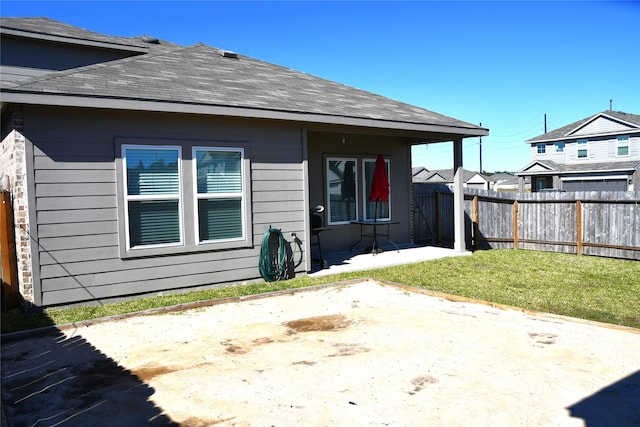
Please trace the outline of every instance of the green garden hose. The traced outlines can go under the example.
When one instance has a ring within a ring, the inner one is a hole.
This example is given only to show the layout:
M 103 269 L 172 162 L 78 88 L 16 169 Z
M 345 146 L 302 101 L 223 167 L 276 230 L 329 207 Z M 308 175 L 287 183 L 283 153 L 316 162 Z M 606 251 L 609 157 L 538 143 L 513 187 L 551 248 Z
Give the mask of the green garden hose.
M 270 228 L 265 232 L 262 243 L 259 264 L 259 271 L 264 280 L 268 282 L 283 280 L 289 279 L 290 273 L 290 257 L 288 256 L 286 243 L 280 229 Z

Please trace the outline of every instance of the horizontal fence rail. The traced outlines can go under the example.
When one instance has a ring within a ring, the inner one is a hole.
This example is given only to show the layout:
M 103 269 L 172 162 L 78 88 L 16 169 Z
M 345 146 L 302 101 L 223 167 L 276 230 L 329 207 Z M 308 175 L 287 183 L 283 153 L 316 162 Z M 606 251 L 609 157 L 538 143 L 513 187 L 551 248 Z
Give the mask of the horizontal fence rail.
M 467 240 L 467 247 L 475 249 L 508 248 L 560 252 L 640 260 L 640 192 L 568 192 L 546 193 L 505 193 L 467 188 L 465 192 L 465 224 Z M 453 193 L 445 185 L 414 184 L 414 204 L 419 214 L 414 214 L 414 240 L 447 246 L 451 246 L 453 239 Z

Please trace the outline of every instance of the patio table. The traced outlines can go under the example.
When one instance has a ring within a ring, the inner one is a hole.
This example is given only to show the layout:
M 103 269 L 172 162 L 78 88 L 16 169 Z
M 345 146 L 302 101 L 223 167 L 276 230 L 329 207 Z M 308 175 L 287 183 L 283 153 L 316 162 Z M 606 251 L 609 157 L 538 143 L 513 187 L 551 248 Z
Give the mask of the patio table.
M 371 251 L 368 246 L 365 250 L 365 254 L 370 252 L 374 255 L 383 251 L 378 246 L 378 236 L 384 237 L 399 251 L 398 245 L 389 238 L 389 226 L 395 224 L 399 224 L 399 221 L 377 220 L 360 220 L 356 221 L 351 221 L 351 224 L 355 224 L 360 226 L 360 239 L 351 246 L 350 251 L 352 252 L 355 247 L 362 242 L 364 238 L 371 238 Z M 385 231 L 378 231 L 378 226 L 386 226 Z

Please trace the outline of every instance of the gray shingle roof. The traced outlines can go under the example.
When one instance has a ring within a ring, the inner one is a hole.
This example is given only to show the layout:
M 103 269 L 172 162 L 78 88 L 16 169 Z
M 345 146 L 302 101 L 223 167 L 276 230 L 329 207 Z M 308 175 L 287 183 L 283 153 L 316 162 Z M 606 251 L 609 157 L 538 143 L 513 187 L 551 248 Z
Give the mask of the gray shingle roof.
M 607 110 L 580 120 L 525 141 L 528 144 L 544 141 L 563 140 L 574 130 L 599 116 L 603 115 L 629 123 L 640 127 L 640 115 L 633 114 L 617 111 Z
M 588 163 L 564 164 L 559 164 L 553 161 L 547 160 L 543 161 L 536 161 L 532 162 L 515 174 L 518 175 L 535 175 L 556 174 L 560 173 L 564 174 L 571 173 L 598 172 L 630 171 L 640 168 L 640 163 L 636 160 L 627 161 Z M 549 168 L 549 170 L 545 171 L 532 172 L 527 170 L 535 164 L 542 164 Z
M 0 20 L 2 29 L 18 31 L 22 32 L 24 36 L 36 38 L 47 38 L 51 36 L 55 36 L 64 39 L 69 39 L 69 42 L 75 41 L 80 42 L 84 42 L 88 41 L 119 45 L 123 48 L 134 47 L 147 49 L 150 45 L 144 42 L 139 38 L 110 36 L 98 33 L 53 20 L 45 17 L 35 18 L 6 18 L 4 17 Z
M 162 48 L 150 48 L 149 53 L 115 61 L 50 74 L 27 81 L 14 87 L 2 89 L 3 95 L 12 94 L 48 96 L 54 95 L 83 99 L 86 106 L 88 98 L 95 100 L 93 106 L 100 107 L 103 100 L 123 100 L 226 107 L 328 116 L 400 123 L 403 128 L 411 128 L 406 124 L 414 124 L 457 129 L 460 134 L 487 134 L 486 130 L 475 125 L 372 93 L 241 55 L 237 58 L 222 57 L 219 49 L 202 44 L 185 47 L 165 44 Z M 47 29 L 77 37 L 105 38 L 114 41 L 121 39 L 103 36 L 46 19 Z
M 417 176 L 414 174 L 413 182 L 432 182 L 453 183 L 454 179 L 454 169 L 441 169 L 439 170 L 429 170 L 427 173 Z M 476 175 L 479 175 L 488 180 L 485 176 L 477 172 L 464 169 L 462 169 L 463 182 L 467 182 Z

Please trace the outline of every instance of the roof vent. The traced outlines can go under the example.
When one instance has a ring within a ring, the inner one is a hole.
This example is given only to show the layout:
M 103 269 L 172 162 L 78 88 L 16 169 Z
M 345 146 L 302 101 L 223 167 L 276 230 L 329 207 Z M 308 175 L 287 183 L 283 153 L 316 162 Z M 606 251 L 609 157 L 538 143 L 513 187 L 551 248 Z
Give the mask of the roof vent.
M 230 51 L 221 49 L 217 51 L 222 57 L 229 58 L 238 59 L 238 54 L 232 51 Z
M 146 35 L 142 35 L 144 36 L 141 36 L 141 40 L 146 43 L 153 44 L 158 44 L 160 43 L 158 38 Z

